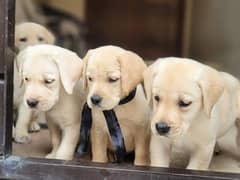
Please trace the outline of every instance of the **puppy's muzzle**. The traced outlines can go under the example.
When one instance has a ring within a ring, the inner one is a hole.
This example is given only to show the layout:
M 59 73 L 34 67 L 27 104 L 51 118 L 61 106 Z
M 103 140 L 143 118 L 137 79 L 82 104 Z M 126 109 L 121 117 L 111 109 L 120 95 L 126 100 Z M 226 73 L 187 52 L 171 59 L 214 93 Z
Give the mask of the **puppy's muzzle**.
M 169 124 L 162 122 L 157 123 L 155 125 L 156 129 L 160 136 L 161 135 L 166 135 L 170 130 L 170 126 L 167 125 Z
M 35 99 L 27 99 L 27 104 L 30 108 L 34 108 L 38 105 L 39 101 Z
M 91 98 L 91 102 L 95 105 L 99 105 L 101 103 L 102 99 L 103 98 L 97 95 L 93 95 Z

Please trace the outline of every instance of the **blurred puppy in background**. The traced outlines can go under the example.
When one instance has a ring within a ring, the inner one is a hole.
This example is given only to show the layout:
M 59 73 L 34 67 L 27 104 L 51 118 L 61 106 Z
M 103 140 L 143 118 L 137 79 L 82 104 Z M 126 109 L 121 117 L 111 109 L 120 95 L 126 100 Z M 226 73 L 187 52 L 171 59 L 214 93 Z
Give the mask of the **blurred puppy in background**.
M 23 104 L 27 109 L 45 112 L 47 122 L 52 142 L 52 151 L 45 157 L 50 158 L 54 158 L 68 160 L 72 159 L 79 139 L 80 127 L 80 110 L 81 110 L 84 97 L 81 89 L 81 85 L 79 80 L 82 72 L 82 61 L 76 54 L 69 50 L 52 45 L 35 45 L 27 48 L 20 52 L 17 58 L 17 62 L 19 69 L 19 81 L 25 85 L 25 89 L 23 99 Z
M 40 117 L 44 118 L 44 114 L 39 114 L 30 109 L 26 108 L 23 103 L 24 86 L 20 87 L 20 82 L 18 74 L 19 74 L 18 69 L 16 63 L 16 61 L 14 61 L 14 109 L 18 112 L 16 123 L 16 129 L 13 128 L 13 136 L 16 142 L 21 143 L 26 143 L 30 142 L 30 136 L 28 132 L 28 130 L 33 131 L 37 131 L 41 130 L 39 125 L 36 121 L 36 119 Z M 55 38 L 53 34 L 48 30 L 44 27 L 40 25 L 35 23 L 28 22 L 26 23 L 22 23 L 18 25 L 16 25 L 15 30 L 15 47 L 17 52 L 21 51 L 27 47 L 30 46 L 38 44 L 54 44 L 55 40 Z
M 179 156 L 189 158 L 187 169 L 193 169 L 204 170 L 208 169 L 211 161 L 216 143 L 220 138 L 225 136 L 229 130 L 236 126 L 237 119 L 239 118 L 239 99 L 240 85 L 238 80 L 232 76 L 223 72 L 219 72 L 208 66 L 189 59 L 170 57 L 172 58 L 161 58 L 147 69 L 144 74 L 144 83 L 148 101 L 152 108 L 151 129 L 152 133 L 150 146 L 151 166 L 170 167 L 170 162 L 174 161 L 173 157 Z M 235 147 L 237 146 L 237 135 L 231 137 Z
M 138 55 L 134 53 L 115 46 L 105 46 L 90 50 L 84 58 L 83 83 L 88 92 L 87 99 L 88 106 L 92 109 L 92 128 L 90 134 L 92 146 L 92 160 L 96 162 L 108 162 L 107 154 L 107 150 L 113 150 L 112 142 L 108 130 L 105 118 L 102 111 L 113 109 L 115 112 L 119 122 L 124 138 L 126 149 L 127 152 L 135 150 L 135 156 L 134 165 L 147 165 L 149 158 L 149 137 L 150 133 L 148 117 L 149 109 L 144 94 L 142 86 L 140 84 L 143 80 L 143 71 L 147 68 L 142 59 Z M 119 105 L 120 100 L 121 100 L 130 94 L 135 88 L 137 88 L 135 97 L 130 101 L 125 104 Z

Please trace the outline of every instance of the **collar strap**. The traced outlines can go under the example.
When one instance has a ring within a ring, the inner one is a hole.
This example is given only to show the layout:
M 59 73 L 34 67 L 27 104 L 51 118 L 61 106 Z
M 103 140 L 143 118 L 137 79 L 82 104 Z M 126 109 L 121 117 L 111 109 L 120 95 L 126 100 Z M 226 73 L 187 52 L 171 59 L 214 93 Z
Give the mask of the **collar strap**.
M 120 100 L 119 105 L 122 105 L 127 103 L 133 99 L 135 97 L 136 91 L 137 88 L 135 88 L 128 94 L 129 95 L 124 98 Z
M 90 130 L 92 125 L 92 114 L 91 110 L 88 106 L 87 103 L 85 103 L 82 110 L 82 117 L 80 131 L 80 143 L 78 144 L 77 153 L 78 158 L 88 151 L 89 145 Z
M 106 120 L 109 133 L 110 134 L 115 153 L 116 154 L 117 162 L 122 162 L 125 156 L 126 152 L 126 150 L 123 135 L 115 113 L 113 109 L 109 110 L 103 111 L 104 116 Z M 77 151 L 77 155 L 79 158 L 85 153 L 88 151 L 89 143 L 90 131 L 92 124 L 92 114 L 91 110 L 85 102 L 82 112 L 82 118 L 80 132 L 80 143 L 78 144 Z

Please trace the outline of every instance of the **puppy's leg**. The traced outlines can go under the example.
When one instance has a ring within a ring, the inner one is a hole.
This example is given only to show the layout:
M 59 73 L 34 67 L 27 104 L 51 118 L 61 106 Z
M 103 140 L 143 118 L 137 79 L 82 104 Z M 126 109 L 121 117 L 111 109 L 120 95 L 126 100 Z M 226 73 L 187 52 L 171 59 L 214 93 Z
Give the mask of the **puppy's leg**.
M 214 149 L 216 143 L 215 141 L 211 143 L 210 143 L 207 145 L 202 145 L 200 148 L 199 146 L 195 149 L 194 150 L 191 155 L 189 163 L 187 167 L 187 169 L 203 170 L 207 170 L 209 167 L 209 165 L 213 155 Z
M 40 131 L 40 126 L 37 121 L 38 119 L 39 113 L 33 111 L 31 121 L 29 127 L 29 131 L 32 132 L 36 132 Z
M 78 124 L 74 124 L 71 126 L 66 127 L 63 129 L 62 140 L 60 145 L 59 148 L 56 153 L 56 157 L 57 159 L 72 160 L 73 158 L 76 147 L 79 140 L 80 132 L 80 123 Z
M 61 139 L 61 133 L 59 128 L 55 123 L 50 120 L 48 120 L 48 126 L 49 130 L 52 143 L 52 148 L 51 152 L 45 157 L 51 159 L 56 157 L 56 153 L 59 147 Z
M 135 139 L 135 157 L 134 164 L 137 165 L 141 166 L 148 165 L 149 161 L 149 141 L 150 139 L 149 134 L 150 133 L 146 132 L 146 128 L 144 131 L 139 131 L 136 136 Z M 142 136 L 143 135 L 145 136 Z
M 162 137 L 157 137 L 156 135 L 152 135 L 150 143 L 150 158 L 151 166 L 160 167 L 169 167 L 170 161 L 171 146 L 169 141 L 166 138 Z
M 31 120 L 30 127 L 29 128 L 30 132 L 39 132 L 40 130 L 40 126 L 35 120 L 35 118 L 32 122 Z
M 15 140 L 16 142 L 21 143 L 29 143 L 31 139 L 31 138 L 28 132 L 29 124 L 31 120 L 32 114 L 32 110 L 26 107 L 23 102 L 19 105 L 18 114 L 18 118 L 16 123 Z
M 108 137 L 106 133 L 101 130 L 100 131 L 95 128 L 92 128 L 91 133 L 92 152 L 92 161 L 95 162 L 99 162 L 103 163 L 108 162 L 107 153 L 107 145 Z

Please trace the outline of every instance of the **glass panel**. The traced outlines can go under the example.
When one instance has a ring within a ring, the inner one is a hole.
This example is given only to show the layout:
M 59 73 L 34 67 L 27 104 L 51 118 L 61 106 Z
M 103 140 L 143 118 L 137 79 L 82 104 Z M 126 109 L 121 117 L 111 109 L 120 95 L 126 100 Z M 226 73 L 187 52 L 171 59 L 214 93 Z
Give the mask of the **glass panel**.
M 225 70 L 237 76 L 240 76 L 238 69 L 238 24 L 236 18 L 238 14 L 238 1 L 216 0 L 202 1 L 182 0 L 126 0 L 118 1 L 104 0 L 100 1 L 88 0 L 89 1 L 82 0 L 78 1 L 72 0 L 16 0 L 16 20 L 15 37 L 16 55 L 30 45 L 45 43 L 54 44 L 76 52 L 80 57 L 84 57 L 88 49 L 108 44 L 118 45 L 126 49 L 134 51 L 142 57 L 148 65 L 154 62 L 158 57 L 173 56 L 179 56 L 190 57 L 202 62 L 206 63 L 221 70 Z M 44 158 L 52 150 L 52 144 L 46 119 L 50 118 L 38 113 L 30 112 L 31 116 L 29 122 L 18 127 L 14 134 L 15 142 L 12 143 L 13 147 L 13 154 L 22 157 L 31 157 Z M 209 169 L 213 171 L 232 172 L 239 173 L 240 169 L 238 160 L 234 155 L 216 150 Z M 21 90 L 14 81 L 15 90 L 14 109 L 14 115 L 15 124 L 20 115 L 19 107 L 22 105 L 23 111 L 23 121 L 27 117 L 26 110 L 27 106 L 35 106 L 33 102 L 29 103 L 28 99 L 23 97 L 25 90 L 23 85 L 22 94 L 18 94 Z M 31 22 L 36 23 L 46 28 L 44 31 L 48 30 L 48 35 L 40 33 L 33 28 L 31 24 L 25 27 L 21 26 L 25 22 Z M 187 160 L 179 156 L 176 165 L 171 165 L 171 167 L 185 168 Z M 129 164 L 133 164 L 134 154 L 130 153 L 127 157 L 124 165 L 125 169 Z M 111 150 L 107 152 L 109 161 L 114 161 L 117 159 Z M 89 151 L 81 160 L 88 162 L 92 159 Z M 18 67 L 15 61 L 15 78 L 19 78 Z M 31 95 L 33 96 L 42 88 L 36 87 Z M 25 82 L 29 80 L 29 77 L 24 77 Z M 59 133 L 61 138 L 66 134 Z M 0 128 L 0 133 L 5 130 Z M 0 40 L 0 46 L 4 43 Z M 37 67 L 36 72 L 41 68 Z M 2 29 L 0 25 L 0 35 Z M 2 67 L 0 63 L 0 73 Z M 79 160 L 76 156 L 74 160 Z M 15 100 L 19 100 L 18 104 Z M 62 130 L 65 126 L 61 126 Z M 0 12 L 0 17 L 3 16 Z

